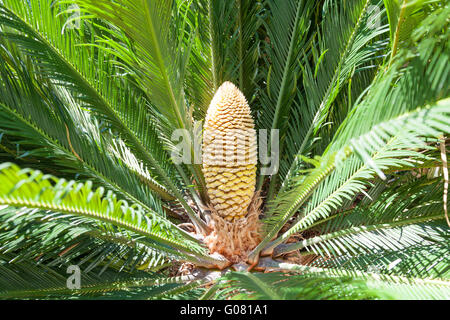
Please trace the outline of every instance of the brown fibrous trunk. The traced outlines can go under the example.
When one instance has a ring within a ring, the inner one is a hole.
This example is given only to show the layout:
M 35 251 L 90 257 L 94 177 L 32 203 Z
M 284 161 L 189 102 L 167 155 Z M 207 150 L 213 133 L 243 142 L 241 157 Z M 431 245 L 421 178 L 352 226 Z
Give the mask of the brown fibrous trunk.
M 211 253 L 219 253 L 233 263 L 245 262 L 249 253 L 262 241 L 262 225 L 259 219 L 260 209 L 262 202 L 261 198 L 256 193 L 249 207 L 247 215 L 243 218 L 232 221 L 227 221 L 218 214 L 213 207 L 210 208 L 211 212 L 211 220 L 208 226 L 213 230 L 204 240 Z

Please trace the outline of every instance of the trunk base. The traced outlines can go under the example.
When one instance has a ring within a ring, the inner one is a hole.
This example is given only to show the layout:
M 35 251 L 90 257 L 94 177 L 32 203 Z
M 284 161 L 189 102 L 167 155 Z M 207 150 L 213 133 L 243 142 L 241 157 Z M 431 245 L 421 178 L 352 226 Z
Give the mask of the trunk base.
M 243 218 L 230 222 L 218 215 L 214 208 L 210 208 L 211 212 L 211 220 L 208 226 L 213 230 L 204 240 L 211 253 L 219 253 L 233 263 L 245 262 L 249 253 L 259 244 L 262 239 L 261 232 L 262 225 L 259 219 L 260 209 L 262 201 L 260 197 L 255 196 L 249 207 L 247 215 Z

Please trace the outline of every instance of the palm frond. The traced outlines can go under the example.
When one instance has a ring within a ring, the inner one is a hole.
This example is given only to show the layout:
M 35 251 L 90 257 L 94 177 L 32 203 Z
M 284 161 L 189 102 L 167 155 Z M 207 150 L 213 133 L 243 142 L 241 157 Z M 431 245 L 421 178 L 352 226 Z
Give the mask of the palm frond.
M 389 21 L 390 33 L 390 38 L 392 46 L 391 59 L 395 56 L 400 46 L 407 46 L 409 41 L 410 36 L 415 27 L 427 16 L 427 6 L 434 1 L 420 0 L 409 1 L 403 0 L 384 0 L 384 4 L 386 8 Z
M 323 284 L 319 280 L 312 283 L 316 285 L 329 284 L 332 279 L 339 280 L 343 283 L 344 288 L 335 285 L 334 288 L 343 295 L 334 299 L 341 299 L 346 297 L 345 293 L 361 295 L 363 299 L 388 299 L 411 300 L 448 299 L 450 292 L 450 281 L 443 279 L 416 278 L 411 276 L 395 276 L 379 274 L 374 272 L 365 272 L 350 270 L 346 270 L 342 268 L 318 268 L 274 261 L 272 260 L 265 263 L 268 270 L 276 271 L 301 273 L 303 277 L 315 279 L 323 277 Z M 310 286 L 309 290 L 313 291 L 314 286 Z M 334 294 L 333 286 L 330 288 Z
M 184 43 L 183 38 L 179 39 L 176 35 L 185 36 L 185 32 L 174 33 L 170 23 L 180 21 L 172 19 L 174 3 L 170 1 L 124 1 L 112 4 L 108 1 L 75 0 L 75 2 L 88 12 L 106 21 L 122 31 L 126 36 L 121 43 L 117 41 L 112 37 L 118 33 L 112 29 L 111 34 L 99 40 L 96 46 L 118 58 L 122 65 L 148 97 L 158 112 L 153 114 L 163 116 L 158 118 L 167 124 L 164 139 L 167 148 L 172 150 L 177 148 L 170 140 L 172 132 L 176 129 L 187 129 L 182 131 L 184 142 L 192 141 L 193 130 L 192 113 L 187 107 L 183 88 L 186 66 L 188 62 L 189 50 L 183 47 Z M 206 226 L 188 204 L 174 182 L 163 169 L 161 164 L 157 161 L 147 152 L 143 157 L 154 169 L 184 208 L 192 221 L 196 224 L 199 229 L 205 232 Z M 195 163 L 187 166 L 194 177 L 201 195 L 205 199 L 205 182 L 199 165 Z M 181 25 L 173 26 L 177 32 L 184 24 L 181 19 Z M 190 148 L 192 159 L 195 152 L 192 142 Z M 178 166 L 178 170 L 183 170 L 183 166 Z
M 324 259 L 320 258 L 314 261 L 311 266 L 327 268 L 344 268 L 347 270 L 354 270 L 366 272 L 374 272 L 391 275 L 404 276 L 411 276 L 419 278 L 425 278 L 429 277 L 434 278 L 448 279 L 450 275 L 449 273 L 450 269 L 447 262 L 449 258 L 449 245 L 445 242 L 441 244 L 434 243 L 423 245 L 417 245 L 403 249 L 393 251 L 364 254 L 355 256 L 342 256 L 330 259 L 330 258 Z
M 378 52 L 384 45 L 383 41 L 377 41 L 387 30 L 382 22 L 383 11 L 374 13 L 370 10 L 374 6 L 381 7 L 380 1 L 367 1 L 358 1 L 351 5 L 341 5 L 335 1 L 329 1 L 323 13 L 324 17 L 323 24 L 311 49 L 313 57 L 313 64 L 310 63 L 306 57 L 301 60 L 304 92 L 303 96 L 298 103 L 302 103 L 296 108 L 299 114 L 291 119 L 299 122 L 293 122 L 292 127 L 299 128 L 295 135 L 290 133 L 288 142 L 293 153 L 280 164 L 283 186 L 282 190 L 289 186 L 289 180 L 301 166 L 300 156 L 306 156 L 316 139 L 319 131 L 330 116 L 330 112 L 340 91 L 344 89 L 347 82 L 355 72 L 367 66 L 368 62 L 375 59 Z M 379 25 L 370 24 L 371 18 L 375 21 L 380 21 Z
M 37 262 L 51 266 L 66 264 L 75 264 L 83 267 L 86 273 L 100 265 L 102 265 L 99 275 L 109 269 L 126 270 L 133 270 L 136 266 L 140 269 L 153 270 L 164 267 L 168 261 L 161 254 L 136 240 L 129 234 L 112 229 L 107 223 L 94 222 L 88 219 L 53 212 L 24 208 L 5 207 L 0 210 L 0 224 L 2 231 L 0 238 L 0 251 L 14 256 L 9 262 L 18 262 L 32 259 Z M 18 234 L 27 235 L 17 237 Z
M 257 127 L 267 129 L 274 129 L 281 130 L 279 137 L 282 144 L 286 126 L 286 121 L 291 109 L 294 105 L 295 89 L 301 70 L 301 66 L 298 62 L 304 49 L 310 40 L 308 34 L 310 24 L 309 20 L 311 16 L 313 7 L 312 2 L 300 0 L 294 0 L 290 1 L 267 1 L 267 5 L 269 9 L 270 15 L 266 18 L 265 27 L 267 35 L 265 40 L 266 64 L 263 75 L 266 87 L 260 89 L 262 109 L 257 116 Z M 264 177 L 262 174 L 259 179 L 257 189 L 261 188 Z M 270 155 L 270 147 L 268 151 Z
M 126 298 L 139 299 L 146 299 L 156 294 L 154 290 L 167 290 L 182 285 L 187 282 L 191 282 L 195 277 L 190 276 L 168 277 L 151 272 L 151 273 L 140 272 L 136 274 L 125 273 L 119 274 L 113 271 L 106 272 L 100 277 L 81 269 L 80 289 L 72 289 L 67 286 L 68 275 L 66 272 L 67 266 L 59 267 L 50 267 L 32 262 L 28 261 L 23 261 L 19 263 L 10 263 L 10 255 L 0 255 L 0 268 L 1 272 L 0 281 L 0 297 L 3 299 L 21 299 L 28 298 L 51 299 L 72 299 L 76 298 L 87 299 L 122 299 Z
M 154 127 L 149 123 L 146 108 L 146 102 L 138 95 L 134 94 L 129 86 L 116 77 L 109 75 L 116 73 L 114 69 L 114 60 L 111 54 L 101 54 L 97 57 L 98 52 L 84 46 L 83 39 L 91 35 L 88 24 L 86 34 L 79 35 L 73 31 L 65 29 L 63 21 L 54 17 L 62 8 L 52 5 L 50 1 L 32 1 L 25 7 L 21 1 L 4 1 L 0 8 L 0 24 L 4 27 L 2 33 L 4 39 L 16 44 L 25 53 L 32 57 L 31 62 L 37 66 L 40 76 L 44 76 L 54 84 L 64 86 L 76 100 L 96 111 L 102 117 L 114 126 L 115 130 L 119 131 L 124 139 L 131 143 L 134 151 L 156 168 L 161 168 L 164 162 L 163 150 L 152 148 L 149 132 Z M 166 176 L 165 170 L 151 169 L 158 171 L 158 175 Z
M 274 251 L 275 256 L 297 249 L 307 248 L 317 254 L 330 257 L 347 256 L 356 256 L 370 253 L 374 254 L 386 251 L 394 252 L 423 245 L 440 244 L 445 243 L 448 239 L 447 228 L 443 226 L 444 216 L 442 212 L 442 205 L 440 200 L 442 191 L 441 181 L 437 178 L 433 184 L 427 179 L 420 179 L 419 183 L 415 181 L 406 185 L 400 185 L 405 182 L 400 179 L 398 191 L 394 184 L 368 206 L 361 204 L 349 212 L 343 212 L 339 213 L 319 227 L 319 235 L 299 242 L 277 246 Z
M 148 188 L 140 184 L 140 180 L 134 171 L 120 163 L 120 159 L 107 150 L 107 135 L 96 120 L 76 104 L 67 92 L 60 88 L 52 90 L 35 84 L 27 70 L 23 65 L 5 65 L 1 63 L 0 68 L 2 83 L 0 87 L 1 96 L 0 101 L 1 114 L 0 119 L 3 134 L 14 136 L 17 144 L 28 148 L 28 152 L 36 157 L 41 161 L 50 161 L 76 176 L 93 178 L 104 186 L 121 194 L 129 200 L 139 202 L 144 206 L 160 212 L 162 211 L 157 199 L 151 194 L 150 190 L 156 191 L 164 198 L 170 196 L 165 189 L 153 180 L 149 180 Z
M 448 86 L 443 89 L 442 84 L 446 82 L 448 75 L 444 70 L 449 58 L 442 50 L 441 45 L 446 45 L 441 38 L 430 40 L 434 45 L 435 51 L 429 50 L 424 52 L 425 48 L 419 45 L 420 54 L 409 59 L 404 52 L 405 58 L 410 63 L 405 71 L 400 66 L 401 61 L 397 61 L 392 68 L 383 76 L 379 77 L 371 92 L 361 103 L 342 125 L 334 141 L 328 148 L 323 158 L 311 174 L 297 180 L 297 187 L 292 189 L 285 193 L 281 192 L 272 204 L 272 208 L 269 212 L 270 226 L 267 238 L 261 242 L 261 246 L 266 244 L 292 216 L 321 183 L 325 184 L 329 181 L 326 177 L 335 170 L 336 163 L 334 159 L 335 155 L 343 155 L 344 159 L 354 152 L 367 165 L 377 173 L 380 177 L 384 178 L 382 171 L 391 166 L 398 166 L 399 159 L 418 156 L 414 149 L 425 148 L 424 137 L 438 137 L 443 132 L 447 133 L 450 128 L 445 124 L 449 122 L 448 113 L 449 98 L 439 99 L 448 93 Z M 376 165 L 372 157 L 385 147 L 392 137 L 396 137 L 403 146 L 396 150 L 397 155 L 392 154 L 386 161 L 380 159 L 381 168 Z M 399 73 L 403 75 L 393 89 L 391 84 Z M 334 180 L 335 188 L 345 183 L 335 176 Z M 348 159 L 346 161 L 340 160 L 343 165 L 351 167 L 352 161 Z M 425 98 L 421 93 L 426 88 L 428 94 Z M 319 189 L 315 191 L 323 197 L 323 190 Z M 367 120 L 367 113 L 374 115 Z M 278 216 L 273 216 L 273 212 L 279 212 Z M 434 84 L 430 89 L 429 81 Z M 428 50 L 431 44 L 426 43 Z M 336 199 L 330 198 L 331 203 Z M 353 168 L 354 173 L 358 168 Z M 332 194 L 331 188 L 328 194 Z M 255 251 L 263 249 L 260 247 Z
M 40 171 L 26 170 L 21 170 L 15 165 L 5 162 L 1 167 L 2 188 L 0 204 L 21 207 L 35 208 L 43 210 L 47 210 L 86 217 L 109 223 L 121 229 L 143 236 L 140 241 L 162 253 L 196 262 L 205 261 L 215 262 L 219 261 L 207 255 L 205 249 L 193 240 L 189 240 L 185 235 L 170 222 L 158 216 L 147 213 L 138 205 L 128 205 L 126 201 L 117 199 L 111 191 L 104 194 L 105 190 L 101 187 L 94 191 L 91 182 L 82 183 L 60 180 L 48 175 L 43 175 Z

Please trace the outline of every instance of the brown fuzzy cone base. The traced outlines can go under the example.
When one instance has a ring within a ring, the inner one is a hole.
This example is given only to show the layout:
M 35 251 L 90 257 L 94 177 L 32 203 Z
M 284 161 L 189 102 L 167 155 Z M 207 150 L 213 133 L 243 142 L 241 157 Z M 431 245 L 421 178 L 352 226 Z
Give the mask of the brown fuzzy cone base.
M 235 220 L 232 222 L 228 221 L 219 215 L 215 209 L 211 207 L 211 221 L 209 225 L 212 231 L 204 240 L 211 253 L 219 253 L 233 263 L 245 262 L 250 251 L 254 249 L 262 240 L 261 233 L 262 224 L 259 219 L 260 207 L 263 200 L 256 194 L 248 210 L 248 214 L 243 218 Z

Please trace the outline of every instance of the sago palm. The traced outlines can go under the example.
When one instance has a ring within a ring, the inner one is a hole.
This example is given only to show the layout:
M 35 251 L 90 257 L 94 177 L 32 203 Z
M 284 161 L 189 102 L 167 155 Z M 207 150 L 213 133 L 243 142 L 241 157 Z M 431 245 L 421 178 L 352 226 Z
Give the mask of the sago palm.
M 450 9 L 446 1 L 416 0 L 252 0 L 69 0 L 0 0 L 0 299 L 92 297 L 155 299 L 163 298 L 218 299 L 377 299 L 450 298 L 449 264 L 448 179 L 446 140 L 450 131 L 449 64 Z M 68 287 L 68 270 L 81 269 L 81 280 Z

